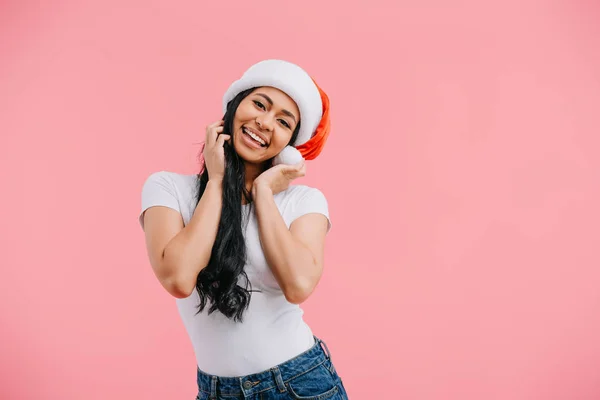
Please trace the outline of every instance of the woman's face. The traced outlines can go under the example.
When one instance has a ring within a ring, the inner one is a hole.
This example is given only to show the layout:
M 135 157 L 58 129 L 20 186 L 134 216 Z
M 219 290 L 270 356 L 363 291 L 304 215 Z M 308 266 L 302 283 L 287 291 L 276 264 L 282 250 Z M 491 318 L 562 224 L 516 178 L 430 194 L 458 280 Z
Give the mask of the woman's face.
M 242 159 L 249 163 L 260 164 L 274 157 L 282 151 L 288 144 L 300 119 L 299 109 L 294 101 L 286 94 L 278 89 L 270 87 L 261 87 L 256 89 L 241 102 L 235 114 L 233 124 L 233 141 L 234 147 Z

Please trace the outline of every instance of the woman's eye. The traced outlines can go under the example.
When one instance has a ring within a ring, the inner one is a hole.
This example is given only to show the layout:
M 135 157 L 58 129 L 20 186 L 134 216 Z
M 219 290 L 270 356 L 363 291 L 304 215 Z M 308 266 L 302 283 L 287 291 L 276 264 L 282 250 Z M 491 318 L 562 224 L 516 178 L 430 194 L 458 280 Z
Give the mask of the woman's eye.
M 265 109 L 264 105 L 260 102 L 255 100 L 253 101 L 256 106 L 262 109 Z
M 286 122 L 288 121 L 283 120 L 279 120 L 281 124 L 285 126 L 286 127 L 291 129 L 290 125 Z

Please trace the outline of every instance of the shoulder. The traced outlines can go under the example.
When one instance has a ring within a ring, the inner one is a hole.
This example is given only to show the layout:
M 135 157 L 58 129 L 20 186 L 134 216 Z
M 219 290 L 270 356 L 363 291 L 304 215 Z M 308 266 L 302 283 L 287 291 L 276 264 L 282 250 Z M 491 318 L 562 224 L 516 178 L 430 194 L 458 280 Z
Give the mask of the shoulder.
M 182 199 L 186 200 L 194 197 L 197 192 L 199 179 L 196 174 L 184 174 L 164 170 L 151 173 L 146 177 L 142 187 L 142 199 L 150 199 L 160 195 L 160 197 L 169 196 L 178 199 Z
M 314 199 L 318 198 L 322 200 L 326 201 L 326 197 L 324 193 L 319 189 L 312 187 L 304 185 L 290 185 L 287 190 L 282 194 L 293 203 L 305 202 Z
M 198 181 L 198 176 L 195 174 L 184 174 L 163 170 L 150 173 L 145 179 L 143 186 L 144 189 L 156 187 L 161 187 L 182 190 L 196 186 Z
M 142 221 L 142 217 L 146 209 L 155 206 L 162 206 L 171 208 L 183 214 L 187 214 L 189 210 L 194 208 L 197 189 L 198 177 L 194 174 L 183 174 L 164 170 L 151 173 L 145 178 L 142 186 L 141 195 L 141 201 L 140 224 Z
M 292 185 L 284 192 L 285 200 L 289 207 L 285 208 L 289 211 L 284 216 L 289 217 L 290 223 L 304 215 L 314 213 L 322 214 L 328 219 L 329 223 L 328 232 L 331 227 L 330 213 L 327 199 L 324 193 L 319 189 L 304 185 Z

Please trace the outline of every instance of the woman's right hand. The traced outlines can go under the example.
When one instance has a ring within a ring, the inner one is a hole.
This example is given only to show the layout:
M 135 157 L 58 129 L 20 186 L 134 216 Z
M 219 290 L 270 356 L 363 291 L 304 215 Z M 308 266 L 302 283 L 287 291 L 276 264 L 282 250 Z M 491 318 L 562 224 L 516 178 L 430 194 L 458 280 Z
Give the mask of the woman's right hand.
M 221 120 L 207 126 L 206 131 L 206 138 L 203 153 L 204 162 L 209 176 L 209 180 L 221 182 L 223 180 L 225 169 L 224 142 L 230 140 L 230 135 L 222 134 L 224 121 Z

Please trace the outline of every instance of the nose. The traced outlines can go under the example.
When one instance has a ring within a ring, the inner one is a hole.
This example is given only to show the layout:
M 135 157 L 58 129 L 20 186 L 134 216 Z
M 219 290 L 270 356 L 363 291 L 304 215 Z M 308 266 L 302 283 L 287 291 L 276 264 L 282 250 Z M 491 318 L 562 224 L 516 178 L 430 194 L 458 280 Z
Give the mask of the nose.
M 263 130 L 271 131 L 273 128 L 273 124 L 274 118 L 269 114 L 271 113 L 264 113 L 256 118 L 256 123 L 259 128 Z

